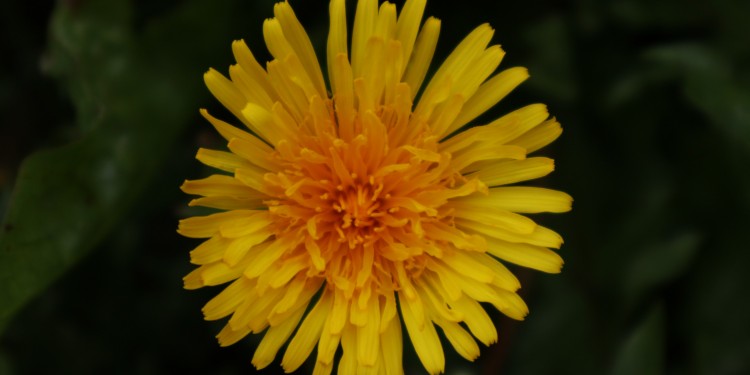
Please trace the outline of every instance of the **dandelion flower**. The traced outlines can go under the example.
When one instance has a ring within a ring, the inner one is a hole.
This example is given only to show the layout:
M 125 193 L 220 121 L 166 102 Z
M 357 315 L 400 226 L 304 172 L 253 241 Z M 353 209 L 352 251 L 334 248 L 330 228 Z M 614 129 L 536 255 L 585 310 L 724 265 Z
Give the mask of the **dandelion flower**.
M 563 261 L 552 248 L 560 248 L 562 237 L 522 214 L 569 211 L 572 199 L 566 193 L 534 187 L 508 185 L 545 176 L 555 168 L 550 158 L 527 156 L 558 138 L 562 128 L 542 104 L 529 105 L 484 124 L 473 122 L 529 76 L 521 66 L 495 73 L 505 53 L 498 45 L 490 45 L 494 29 L 482 24 L 465 37 L 425 84 L 441 25 L 437 18 L 422 19 L 426 0 L 407 0 L 398 13 L 395 4 L 366 0 L 357 1 L 350 46 L 344 0 L 331 0 L 327 52 L 328 84 L 310 40 L 287 1 L 274 5 L 274 17 L 263 23 L 263 36 L 273 59 L 263 68 L 242 40 L 231 45 L 237 63 L 229 68 L 229 79 L 212 69 L 203 76 L 208 89 L 247 129 L 241 129 L 200 111 L 228 143 L 228 151 L 200 149 L 196 159 L 224 172 L 184 183 L 182 191 L 199 197 L 189 204 L 219 209 L 218 213 L 181 220 L 178 232 L 187 237 L 207 239 L 190 253 L 191 262 L 200 266 L 183 279 L 187 289 L 229 284 L 202 309 L 207 321 L 230 317 L 217 337 L 222 346 L 231 345 L 251 333 L 264 335 L 251 361 L 259 369 L 269 365 L 288 341 L 280 363 L 288 373 L 297 370 L 315 350 L 315 374 L 328 374 L 335 368 L 337 348 L 342 347 L 337 373 L 402 374 L 402 325 L 425 369 L 432 374 L 444 372 L 445 358 L 437 328 L 459 354 L 471 361 L 481 354 L 477 341 L 487 346 L 497 341 L 497 332 L 485 308 L 493 307 L 510 318 L 522 320 L 529 310 L 517 293 L 521 283 L 504 265 L 508 262 L 550 273 L 560 272 Z

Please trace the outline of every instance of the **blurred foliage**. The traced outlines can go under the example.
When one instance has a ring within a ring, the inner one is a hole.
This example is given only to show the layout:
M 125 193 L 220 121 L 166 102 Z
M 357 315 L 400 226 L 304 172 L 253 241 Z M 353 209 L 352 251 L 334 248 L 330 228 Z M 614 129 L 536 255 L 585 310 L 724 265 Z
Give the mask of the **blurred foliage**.
M 493 112 L 493 116 L 534 101 L 545 102 L 564 126 L 565 134 L 544 153 L 557 159 L 557 173 L 539 183 L 568 191 L 577 200 L 570 214 L 537 218 L 564 234 L 566 267 L 561 275 L 543 275 L 518 269 L 532 314 L 522 324 L 494 315 L 502 338 L 471 365 L 448 351 L 449 374 L 741 374 L 750 373 L 750 301 L 743 296 L 750 284 L 746 231 L 750 224 L 750 32 L 745 18 L 750 12 L 750 1 L 612 0 L 502 2 L 471 0 L 458 6 L 453 2 L 429 2 L 427 12 L 444 20 L 438 58 L 443 57 L 473 26 L 489 21 L 496 29 L 496 40 L 508 53 L 502 66 L 525 65 L 533 77 Z M 30 3 L 10 2 L 3 11 L 0 45 L 5 52 L 0 71 L 0 209 L 6 213 L 0 232 L 0 325 L 8 324 L 0 342 L 0 374 L 55 373 L 161 374 L 181 371 L 218 374 L 253 373 L 250 360 L 257 336 L 225 349 L 212 340 L 220 325 L 202 322 L 200 307 L 216 291 L 182 292 L 181 277 L 190 270 L 187 253 L 195 243 L 174 234 L 177 218 L 187 215 L 186 198 L 177 189 L 182 180 L 207 174 L 191 157 L 199 146 L 218 146 L 217 137 L 196 113 L 200 106 L 225 114 L 202 86 L 201 73 L 211 65 L 222 71 L 231 63 L 230 41 L 244 37 L 261 59 L 266 58 L 261 35 L 262 20 L 272 14 L 272 1 L 118 1 L 68 0 L 40 10 Z M 324 46 L 327 18 L 325 1 L 291 1 L 317 46 Z M 418 374 L 420 366 L 408 347 L 404 364 Z M 281 373 L 274 364 L 264 374 Z

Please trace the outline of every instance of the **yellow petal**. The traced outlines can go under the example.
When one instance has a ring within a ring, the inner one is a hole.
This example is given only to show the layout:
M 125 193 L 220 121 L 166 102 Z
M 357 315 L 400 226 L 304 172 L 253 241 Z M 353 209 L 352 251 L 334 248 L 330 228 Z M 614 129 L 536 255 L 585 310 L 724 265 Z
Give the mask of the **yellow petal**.
M 324 270 L 326 265 L 325 260 L 321 255 L 321 250 L 316 241 L 311 237 L 305 238 L 305 247 L 307 251 L 313 266 L 316 271 L 320 272 Z
M 262 243 L 274 233 L 267 228 L 262 228 L 255 232 L 235 239 L 227 248 L 222 258 L 225 263 L 230 266 L 233 266 L 239 263 L 251 249 L 257 252 L 263 251 L 259 248 L 252 249 Z
M 401 308 L 401 313 L 410 338 L 416 352 L 426 370 L 431 374 L 438 374 L 443 372 L 445 367 L 445 359 L 443 349 L 433 323 L 429 320 L 420 326 L 419 320 L 426 320 L 424 316 L 418 317 L 414 316 L 413 306 L 415 303 L 404 297 L 399 292 L 399 300 Z
M 466 177 L 474 177 L 479 179 L 488 186 L 497 186 L 510 184 L 535 179 L 545 176 L 554 170 L 554 160 L 542 157 L 534 157 L 523 160 L 517 160 L 495 161 L 490 165 L 482 168 Z
M 354 327 L 348 324 L 347 324 L 342 331 L 341 342 L 343 353 L 338 365 L 338 375 L 346 375 L 357 374 L 358 369 L 357 356 L 357 350 L 356 331 Z
M 225 347 L 233 344 L 243 338 L 251 332 L 249 328 L 243 328 L 236 330 L 232 329 L 228 323 L 220 332 L 217 336 L 220 346 Z
M 272 195 L 272 191 L 268 189 L 268 186 L 264 182 L 265 178 L 264 177 L 266 173 L 264 173 L 260 170 L 256 168 L 244 168 L 235 170 L 235 175 L 234 177 L 248 187 L 254 190 L 262 193 L 266 195 Z
M 396 39 L 399 40 L 402 47 L 403 61 L 408 62 L 415 44 L 426 5 L 426 0 L 407 0 L 404 4 L 398 18 L 396 32 Z M 403 71 L 399 72 L 399 78 L 403 72 Z
M 475 60 L 471 62 L 468 68 L 464 70 L 454 87 L 455 92 L 459 93 L 465 98 L 472 98 L 480 86 L 497 68 L 500 64 L 505 54 L 498 44 L 489 47 L 479 55 Z M 457 127 L 452 127 L 448 128 L 448 133 L 457 129 Z
M 465 125 L 494 106 L 520 84 L 528 78 L 528 69 L 521 67 L 514 67 L 503 71 L 483 83 L 469 99 L 463 107 L 461 113 L 456 119 L 449 129 L 449 133 Z
M 472 336 L 457 323 L 446 320 L 442 318 L 438 317 L 435 321 L 442 329 L 446 337 L 459 355 L 470 361 L 474 361 L 479 356 L 480 352 L 478 345 Z
M 354 138 L 354 121 L 357 114 L 354 108 L 354 92 L 353 73 L 352 68 L 345 54 L 339 53 L 336 57 L 333 66 L 336 79 L 333 83 L 332 87 L 334 95 L 335 106 L 339 135 L 343 141 L 349 141 Z
M 315 83 L 305 74 L 305 70 L 299 58 L 296 54 L 291 54 L 282 60 L 276 60 L 278 64 L 279 70 L 284 77 L 288 80 L 287 89 L 294 92 L 295 97 L 300 105 L 300 109 L 304 108 L 312 97 L 319 97 L 321 94 L 315 86 Z M 301 119 L 301 117 L 296 117 L 296 119 Z M 322 95 L 327 96 L 327 94 Z
M 219 232 L 219 229 L 222 225 L 229 224 L 237 220 L 242 221 L 249 217 L 254 216 L 258 212 L 249 210 L 236 210 L 213 214 L 205 216 L 193 217 L 181 220 L 179 223 L 178 231 L 181 235 L 192 238 L 208 238 Z
M 244 96 L 247 102 L 251 102 L 266 107 L 271 107 L 273 102 L 267 91 L 263 87 L 258 80 L 246 72 L 240 64 L 230 65 L 229 72 L 230 78 L 235 85 Z
M 286 292 L 281 300 L 274 306 L 273 311 L 274 314 L 282 314 L 290 310 L 294 306 L 297 299 L 305 288 L 307 283 L 305 282 L 307 278 L 302 275 L 298 275 L 297 277 L 286 286 Z
M 203 164 L 232 173 L 238 168 L 247 167 L 251 166 L 247 161 L 234 154 L 222 151 L 200 148 L 195 158 L 203 163 Z
M 376 21 L 378 13 L 378 4 L 377 0 L 362 0 L 357 2 L 354 21 L 352 39 L 352 46 L 351 61 L 355 79 L 362 76 L 362 68 L 367 50 L 367 44 L 374 31 Z
M 245 97 L 241 92 L 232 82 L 217 71 L 212 68 L 204 74 L 204 81 L 210 92 L 228 109 L 237 117 L 242 119 L 240 115 L 242 108 L 247 104 Z
M 391 290 L 387 292 L 383 293 L 382 297 L 384 301 L 381 305 L 381 311 L 380 318 L 381 316 L 380 328 L 379 332 L 382 333 L 386 331 L 390 321 L 396 317 L 396 305 L 395 296 Z
M 234 313 L 228 323 L 235 329 L 239 329 L 243 327 L 248 327 L 254 332 L 259 332 L 269 326 L 266 318 L 276 303 L 282 298 L 283 292 L 274 290 L 261 296 L 257 291 L 256 287 L 247 297 L 244 303 L 237 307 Z
M 512 243 L 487 237 L 488 243 L 488 252 L 494 256 L 506 261 L 522 266 L 549 273 L 559 273 L 564 263 L 562 258 L 555 252 L 547 248 L 533 245 L 518 243 Z
M 469 171 L 473 163 L 489 160 L 499 160 L 504 159 L 521 160 L 526 157 L 527 150 L 516 145 L 502 145 L 492 144 L 488 142 L 482 142 L 473 149 L 460 153 L 454 155 L 454 159 L 452 163 L 453 168 L 462 172 Z
M 514 233 L 524 235 L 533 233 L 537 225 L 534 221 L 524 216 L 508 211 L 494 208 L 490 209 L 486 206 L 479 205 L 474 202 L 466 203 L 458 199 L 450 202 L 450 206 L 456 209 L 453 213 L 454 217 L 483 223 L 495 227 Z
M 292 372 L 301 366 L 311 353 L 315 344 L 319 338 L 326 318 L 332 306 L 332 293 L 329 291 L 325 291 L 316 305 L 307 315 L 289 344 L 282 360 L 282 366 L 287 373 Z
M 480 207 L 505 210 L 513 212 L 526 213 L 531 213 L 550 212 L 557 213 L 566 212 L 571 209 L 572 201 L 572 197 L 564 192 L 542 188 L 525 187 L 499 187 L 489 189 L 489 196 L 474 195 L 460 198 L 461 203 L 475 207 Z
M 326 364 L 321 362 L 316 362 L 315 366 L 313 370 L 312 375 L 330 375 L 332 372 L 333 367 L 333 363 Z
M 553 231 L 540 225 L 536 225 L 531 233 L 520 234 L 515 232 L 504 229 L 501 227 L 492 225 L 487 221 L 481 219 L 483 218 L 474 218 L 469 215 L 465 218 L 457 219 L 455 222 L 457 227 L 465 231 L 474 232 L 506 241 L 516 243 L 526 243 L 537 246 L 553 248 L 559 248 L 563 242 L 562 236 Z
M 417 290 L 422 300 L 430 304 L 426 307 L 429 311 L 428 315 L 434 319 L 437 316 L 447 320 L 456 322 L 461 320 L 461 316 L 450 308 L 447 304 L 447 298 L 439 293 L 433 285 L 425 277 L 421 277 L 415 281 L 415 285 L 417 285 Z
M 387 2 L 383 2 L 380 6 L 374 29 L 373 35 L 381 37 L 384 41 L 391 40 L 395 36 L 397 20 L 397 13 L 395 4 Z
M 419 90 L 429 69 L 436 47 L 441 26 L 441 21 L 433 17 L 429 17 L 423 26 L 418 35 L 411 58 L 406 66 L 402 81 L 407 83 L 411 90 L 411 99 L 414 99 L 419 92 Z
M 389 117 L 389 112 L 394 114 L 395 110 L 396 97 L 400 94 L 399 86 L 402 85 L 401 78 L 404 67 L 406 63 L 403 56 L 401 42 L 392 39 L 386 41 L 386 49 L 384 59 L 385 79 L 385 91 L 383 100 L 384 110 L 381 116 L 386 122 Z
M 462 295 L 462 297 L 451 303 L 452 307 L 461 313 L 464 317 L 464 321 L 474 336 L 478 338 L 484 345 L 488 346 L 496 342 L 498 338 L 496 329 L 490 317 L 481 305 L 476 300 Z
M 436 289 L 439 289 L 440 295 L 444 296 L 447 303 L 454 301 L 461 297 L 463 294 L 460 288 L 454 283 L 450 280 L 450 276 L 439 272 L 433 273 L 425 273 L 422 277 L 426 278 L 429 283 Z
M 265 196 L 254 190 L 232 177 L 224 175 L 213 175 L 206 178 L 197 180 L 186 180 L 181 187 L 182 191 L 188 194 L 208 196 L 222 196 L 243 198 L 252 199 L 257 199 Z
M 379 37 L 371 37 L 367 44 L 363 59 L 360 63 L 360 78 L 357 78 L 355 70 L 355 92 L 359 100 L 359 106 L 358 111 L 361 114 L 377 110 L 378 106 L 381 101 L 381 96 L 385 87 L 385 70 L 382 62 L 384 57 L 385 49 L 384 40 Z
M 494 147 L 505 144 L 514 145 L 526 150 L 526 148 L 510 141 L 542 123 L 549 115 L 546 106 L 541 104 L 532 104 L 516 110 L 499 118 L 484 126 L 474 127 L 459 133 L 452 137 L 440 143 L 440 152 L 445 152 L 454 153 L 467 151 L 476 152 L 477 146 L 490 147 Z
M 204 197 L 191 200 L 188 204 L 190 207 L 199 206 L 229 211 L 234 210 L 255 210 L 262 209 L 265 207 L 262 202 L 263 195 L 256 192 L 252 192 L 258 197 L 240 198 L 221 196 Z
M 229 149 L 235 154 L 243 158 L 259 168 L 268 171 L 277 170 L 279 165 L 276 161 L 272 159 L 270 154 L 265 152 L 254 143 L 244 139 L 234 138 L 228 144 Z M 251 169 L 254 167 L 244 167 L 242 169 Z
M 461 111 L 463 105 L 464 105 L 466 96 L 462 94 L 453 94 L 447 100 L 442 103 L 438 110 L 434 111 L 430 120 L 431 127 L 434 134 L 439 137 L 446 135 L 450 132 L 449 128 L 450 124 L 454 121 Z
M 285 37 L 280 23 L 277 18 L 271 18 L 265 20 L 263 24 L 263 34 L 267 48 L 274 58 L 278 60 L 283 60 L 295 52 Z
M 299 72 L 291 74 L 288 59 L 282 60 L 272 60 L 267 65 L 270 81 L 275 90 L 279 96 L 279 100 L 286 108 L 296 121 L 302 122 L 309 107 L 309 98 L 295 79 L 299 79 Z
M 308 260 L 306 256 L 298 256 L 293 258 L 285 260 L 284 263 L 279 272 L 274 273 L 269 283 L 270 288 L 278 288 L 287 284 L 297 274 L 308 267 Z
M 490 283 L 494 279 L 494 275 L 491 269 L 483 265 L 479 260 L 469 256 L 468 252 L 457 250 L 458 251 L 453 251 L 442 259 L 442 263 L 455 271 L 462 276 L 471 278 L 482 283 Z
M 336 289 L 334 297 L 334 305 L 331 314 L 331 322 L 330 329 L 332 334 L 336 335 L 340 335 L 344 327 L 348 321 L 348 316 L 350 305 L 349 301 L 341 290 Z
M 341 338 L 341 333 L 333 334 L 331 331 L 331 325 L 335 320 L 335 316 L 332 312 L 326 319 L 326 321 L 322 330 L 317 350 L 317 363 L 321 363 L 325 365 L 329 365 L 333 364 L 333 360 Z M 332 309 L 336 309 L 335 304 Z
M 246 211 L 246 214 L 236 218 L 233 220 L 222 223 L 219 228 L 221 235 L 226 238 L 238 238 L 252 234 L 272 224 L 271 218 L 267 211 L 261 210 L 256 211 Z
M 240 111 L 243 119 L 247 123 L 252 125 L 252 129 L 261 137 L 273 145 L 276 145 L 283 138 L 277 128 L 270 111 L 266 108 L 254 103 L 246 103 Z
M 380 308 L 377 298 L 371 298 L 365 311 L 366 320 L 365 324 L 356 328 L 357 332 L 357 356 L 359 366 L 375 366 L 378 355 L 380 344 L 379 340 L 380 338 L 379 330 L 380 324 Z
M 204 285 L 209 286 L 219 285 L 236 279 L 243 273 L 243 271 L 252 260 L 251 256 L 238 260 L 237 263 L 231 265 L 224 262 L 217 262 L 202 266 L 201 277 Z
M 496 301 L 492 301 L 492 303 L 497 309 L 510 318 L 517 320 L 523 320 L 528 315 L 529 311 L 527 306 L 520 296 L 514 292 L 507 291 L 500 289 L 496 289 L 499 297 Z
M 327 45 L 327 58 L 328 70 L 331 83 L 331 88 L 335 95 L 341 79 L 338 70 L 333 66 L 340 53 L 348 58 L 348 47 L 347 26 L 345 0 L 332 0 L 329 5 L 330 23 Z
M 383 362 L 381 366 L 386 375 L 403 375 L 404 373 L 402 360 L 403 352 L 402 332 L 400 320 L 397 318 L 391 320 L 384 331 L 381 333 L 380 344 L 380 351 L 382 352 Z
M 188 290 L 192 290 L 200 288 L 204 286 L 201 274 L 203 270 L 202 267 L 199 267 L 190 272 L 189 274 L 183 277 L 184 288 Z
M 562 133 L 562 129 L 560 125 L 556 120 L 552 119 L 543 123 L 510 142 L 526 149 L 530 153 L 542 148 L 557 139 Z
M 299 309 L 286 319 L 279 325 L 270 327 L 256 349 L 252 359 L 252 364 L 259 370 L 264 368 L 271 364 L 282 345 L 287 341 L 299 323 L 305 311 L 305 307 Z
M 289 316 L 292 311 L 296 311 L 300 307 L 308 305 L 310 300 L 317 292 L 322 284 L 322 280 L 309 279 L 302 274 L 298 274 L 296 278 L 286 287 L 286 291 L 283 297 L 275 306 L 268 318 L 269 323 L 272 327 L 281 324 Z
M 245 301 L 245 299 L 252 290 L 254 286 L 253 282 L 245 278 L 239 278 L 207 303 L 203 309 L 204 316 L 206 320 L 218 320 L 232 313 L 236 307 Z
M 302 130 L 296 121 L 279 101 L 272 106 L 272 116 L 274 124 L 275 124 L 284 140 L 296 144 L 298 143 L 299 133 Z
M 446 266 L 442 266 L 436 262 L 432 267 L 438 272 L 445 273 L 451 280 L 459 286 L 465 295 L 477 301 L 484 302 L 489 302 L 499 306 L 502 302 L 502 297 L 499 289 L 490 284 L 481 282 L 465 276 L 458 273 L 452 269 Z
M 272 101 L 276 100 L 276 94 L 269 82 L 268 76 L 265 70 L 257 61 L 250 50 L 247 46 L 244 40 L 237 40 L 232 43 L 232 49 L 236 60 L 243 70 L 251 79 L 254 82 L 269 96 Z
M 219 235 L 216 235 L 207 240 L 190 252 L 191 263 L 201 265 L 212 263 L 221 260 L 223 253 L 232 241 Z
M 318 95 L 325 96 L 326 90 L 320 66 L 312 44 L 306 32 L 294 13 L 291 6 L 286 2 L 277 2 L 274 7 L 274 14 L 278 20 L 283 31 L 284 36 L 298 56 L 302 66 L 311 80 L 314 82 Z
M 430 103 L 424 103 L 424 98 L 431 97 L 431 92 L 438 89 L 449 79 L 457 80 L 465 70 L 471 66 L 471 62 L 475 60 L 485 49 L 494 34 L 494 30 L 487 24 L 483 24 L 476 28 L 468 35 L 464 38 L 443 63 L 432 78 L 425 89 L 423 96 L 415 110 L 416 114 L 423 113 L 422 107 Z
M 235 138 L 238 138 L 252 143 L 254 148 L 258 148 L 259 151 L 265 153 L 269 153 L 273 151 L 268 145 L 253 135 L 235 127 L 210 115 L 205 109 L 201 109 L 200 113 L 213 125 L 223 138 L 224 137 L 228 142 Z
M 479 192 L 487 195 L 487 188 L 482 182 L 477 179 L 471 179 L 459 187 L 454 189 L 443 189 L 419 192 L 416 197 L 421 201 L 434 207 L 438 207 L 441 206 L 451 199 L 468 196 L 474 193 Z
M 267 247 L 257 252 L 258 254 L 256 260 L 245 270 L 244 275 L 249 278 L 256 278 L 265 272 L 270 265 L 277 261 L 284 253 L 298 244 L 301 239 L 290 238 L 290 236 L 286 236 L 281 238 L 277 238 L 275 241 L 271 241 Z

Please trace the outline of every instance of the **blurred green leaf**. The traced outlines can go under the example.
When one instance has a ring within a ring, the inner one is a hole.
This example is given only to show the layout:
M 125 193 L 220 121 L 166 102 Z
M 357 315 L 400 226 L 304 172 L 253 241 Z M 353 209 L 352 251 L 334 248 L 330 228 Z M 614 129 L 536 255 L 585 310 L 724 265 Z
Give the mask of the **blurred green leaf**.
M 664 373 L 664 357 L 665 353 L 664 334 L 664 310 L 659 302 L 651 310 L 635 328 L 633 332 L 627 337 L 620 347 L 616 355 L 611 375 L 630 375 L 634 374 L 643 375 L 656 375 Z
M 747 235 L 748 219 L 726 223 L 722 223 L 717 235 L 706 244 L 707 251 L 702 253 L 690 278 L 685 282 L 686 296 L 683 304 L 674 308 L 681 312 L 676 320 L 681 334 L 678 340 L 686 345 L 685 366 L 698 374 L 710 374 L 733 375 L 747 374 L 750 366 L 750 299 L 746 298 L 750 277 L 746 267 L 750 262 L 750 254 L 747 250 Z M 743 213 L 748 217 L 749 210 L 745 209 Z
M 623 284 L 626 306 L 635 301 L 647 292 L 682 275 L 688 269 L 699 249 L 701 242 L 701 237 L 698 233 L 690 231 L 678 234 L 661 242 L 653 244 L 637 254 L 630 264 L 624 275 L 625 279 Z
M 750 88 L 742 86 L 736 78 L 735 67 L 729 62 L 727 58 L 716 51 L 702 44 L 688 43 L 656 47 L 647 51 L 645 55 L 648 60 L 655 62 L 682 75 L 686 97 L 694 106 L 705 114 L 715 126 L 726 134 L 729 138 L 746 146 L 750 146 Z
M 526 320 L 518 325 L 518 334 L 512 336 L 510 360 L 507 368 L 503 369 L 503 373 L 524 375 L 535 374 L 594 374 L 601 368 L 600 360 L 604 355 L 601 332 L 597 332 L 598 319 L 583 290 L 571 279 L 571 275 L 564 270 L 562 275 L 540 276 L 533 285 L 524 285 L 524 289 L 532 288 L 534 296 L 527 300 L 530 307 L 530 313 Z
M 528 80 L 528 85 L 544 95 L 547 100 L 553 100 L 565 103 L 570 103 L 578 97 L 578 83 L 575 79 L 573 65 L 571 42 L 565 19 L 560 16 L 551 16 L 541 20 L 527 28 L 523 35 L 527 48 L 531 49 L 532 58 L 528 61 L 524 61 L 524 65 L 528 66 L 532 79 Z
M 180 130 L 196 115 L 201 82 L 199 76 L 205 66 L 196 65 L 197 56 L 189 43 L 171 43 L 166 29 L 190 30 L 217 44 L 216 39 L 227 41 L 226 28 L 209 22 L 211 18 L 198 18 L 193 15 L 215 13 L 217 17 L 225 17 L 231 11 L 226 2 L 190 2 L 172 15 L 145 29 L 144 40 L 139 40 L 130 27 L 130 2 L 123 0 L 109 1 L 60 2 L 51 20 L 49 54 L 44 66 L 69 94 L 76 108 L 78 128 L 85 133 L 77 142 L 34 154 L 23 163 L 0 235 L 0 330 L 6 325 L 14 312 L 76 262 L 102 239 L 136 200 L 150 179 L 161 166 Z M 214 50 L 204 49 L 204 55 Z
M 665 28 L 666 27 L 678 28 L 697 23 L 707 16 L 705 2 L 698 0 L 692 0 L 676 2 L 668 1 L 655 2 L 646 0 L 616 0 L 611 2 L 611 6 L 610 11 L 616 20 L 627 27 L 637 29 L 643 29 L 657 27 Z M 675 4 L 681 6 L 680 11 L 675 11 Z
M 10 364 L 6 354 L 2 351 L 0 351 L 0 374 L 12 374 Z
M 109 62 L 104 56 L 115 51 L 118 59 L 129 59 L 130 41 L 125 36 L 125 19 L 112 16 L 127 13 L 127 2 L 112 2 L 111 13 L 87 8 L 74 10 L 61 3 L 51 22 L 51 41 L 48 68 L 64 84 L 74 100 L 82 129 L 96 129 L 77 142 L 57 149 L 41 151 L 31 156 L 23 163 L 5 220 L 0 245 L 0 297 L 4 302 L 0 308 L 0 326 L 5 325 L 13 312 L 76 260 L 100 239 L 115 217 L 114 212 L 122 209 L 120 201 L 139 168 L 127 158 L 135 145 L 133 135 L 122 131 L 124 124 L 113 116 L 112 109 L 107 106 L 110 96 L 101 92 L 101 87 L 119 87 L 112 92 L 122 97 L 123 76 L 104 74 Z M 103 63 L 105 67 L 100 75 L 92 72 L 100 71 L 94 66 Z M 95 14 L 102 15 L 101 21 L 97 22 Z M 110 38 L 115 33 L 119 38 Z
M 654 229 L 663 227 L 670 219 L 669 204 L 676 188 L 673 177 L 657 163 L 644 164 L 640 169 L 640 176 L 644 177 L 640 183 L 628 186 L 628 191 L 633 195 L 627 199 L 635 199 L 625 206 L 621 208 L 618 214 L 606 228 L 607 232 L 603 238 L 598 251 L 592 255 L 598 267 L 591 271 L 596 277 L 596 282 L 603 287 L 611 291 L 622 290 L 623 283 L 629 276 L 631 270 L 623 266 L 633 263 L 638 257 L 651 252 L 648 248 L 650 243 L 661 240 L 661 234 Z M 618 304 L 617 309 L 623 310 L 623 306 Z M 624 302 L 618 299 L 617 303 Z

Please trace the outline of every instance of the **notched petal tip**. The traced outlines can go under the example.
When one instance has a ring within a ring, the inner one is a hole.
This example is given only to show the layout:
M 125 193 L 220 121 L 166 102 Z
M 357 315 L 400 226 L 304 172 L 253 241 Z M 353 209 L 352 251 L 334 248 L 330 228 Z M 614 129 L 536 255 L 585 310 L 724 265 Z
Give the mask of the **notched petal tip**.
M 184 192 L 184 193 L 189 194 L 186 190 L 186 185 L 188 185 L 190 181 L 190 180 L 185 179 L 181 185 L 180 185 L 179 189 Z
M 183 288 L 187 290 L 193 290 L 198 289 L 204 286 L 201 275 L 201 268 L 197 268 L 191 272 L 187 275 L 183 277 Z
M 561 207 L 559 211 L 555 213 L 561 213 L 568 212 L 572 210 L 572 205 L 574 200 L 572 196 L 569 194 L 561 191 L 557 191 L 560 195 L 563 202 L 563 207 Z
M 204 73 L 204 81 L 208 81 L 209 79 L 213 78 L 215 74 L 220 74 L 217 70 L 212 67 L 209 67 Z

